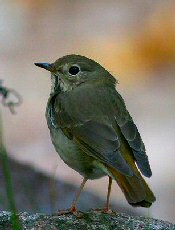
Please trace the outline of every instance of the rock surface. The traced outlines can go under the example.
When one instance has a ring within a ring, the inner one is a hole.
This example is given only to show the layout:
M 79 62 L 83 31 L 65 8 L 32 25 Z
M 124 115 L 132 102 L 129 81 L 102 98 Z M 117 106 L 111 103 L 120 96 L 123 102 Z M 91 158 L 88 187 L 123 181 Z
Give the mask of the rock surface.
M 79 230 L 77 229 L 86 230 L 144 230 L 142 229 L 149 230 L 175 230 L 175 225 L 165 221 L 153 219 L 154 218 L 137 217 L 129 216 L 125 214 L 116 214 L 118 213 L 106 214 L 94 211 L 90 211 L 85 213 L 80 213 L 82 214 L 81 218 L 70 214 L 63 215 L 59 216 L 55 214 L 56 215 L 47 215 L 38 213 L 36 214 L 29 214 L 25 212 L 19 214 L 19 218 L 22 224 L 22 229 L 30 230 L 43 230 L 41 229 L 48 230 Z M 11 216 L 12 216 L 10 212 L 1 211 L 0 214 L 0 230 L 11 230 L 12 228 Z

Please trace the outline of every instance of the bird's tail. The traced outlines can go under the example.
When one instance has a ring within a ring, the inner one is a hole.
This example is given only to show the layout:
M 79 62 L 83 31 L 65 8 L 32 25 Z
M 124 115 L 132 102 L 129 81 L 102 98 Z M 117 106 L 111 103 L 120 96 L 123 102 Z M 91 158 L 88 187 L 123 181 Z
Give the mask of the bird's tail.
M 107 170 L 109 170 L 117 182 L 124 194 L 127 200 L 130 205 L 135 206 L 146 207 L 146 208 L 151 206 L 152 204 L 156 199 L 153 193 L 147 184 L 144 179 L 141 175 L 137 169 L 137 174 L 131 177 L 123 175 L 114 169 L 110 168 Z

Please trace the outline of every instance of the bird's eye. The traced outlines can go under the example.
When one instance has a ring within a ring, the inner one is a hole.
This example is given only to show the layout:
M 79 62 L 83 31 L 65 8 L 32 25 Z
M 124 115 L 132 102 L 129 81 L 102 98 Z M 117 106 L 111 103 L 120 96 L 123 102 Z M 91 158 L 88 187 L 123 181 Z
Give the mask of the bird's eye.
M 69 69 L 69 73 L 72 75 L 75 75 L 79 73 L 80 69 L 78 66 L 74 65 L 75 66 L 71 66 Z

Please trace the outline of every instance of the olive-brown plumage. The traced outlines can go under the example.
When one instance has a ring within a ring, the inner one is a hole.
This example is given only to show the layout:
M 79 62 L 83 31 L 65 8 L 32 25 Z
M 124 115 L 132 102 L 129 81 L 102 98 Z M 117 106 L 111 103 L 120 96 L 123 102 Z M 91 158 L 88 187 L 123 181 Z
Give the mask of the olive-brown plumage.
M 149 178 L 152 174 L 147 156 L 145 151 L 145 147 L 137 128 L 126 108 L 124 101 L 115 88 L 116 84 L 115 78 L 99 64 L 92 60 L 79 55 L 69 55 L 61 58 L 52 64 L 44 63 L 36 63 L 37 66 L 47 69 L 51 72 L 52 86 L 46 112 L 47 123 L 50 130 L 52 141 L 56 150 L 65 163 L 85 177 L 82 188 L 88 179 L 96 179 L 106 175 L 116 180 L 124 193 L 126 198 L 131 205 L 138 206 L 149 207 L 155 201 L 155 197 L 140 173 Z M 72 207 L 75 211 L 75 206 L 78 196 Z M 107 204 L 109 209 L 109 198 Z M 111 192 L 109 187 L 108 193 Z

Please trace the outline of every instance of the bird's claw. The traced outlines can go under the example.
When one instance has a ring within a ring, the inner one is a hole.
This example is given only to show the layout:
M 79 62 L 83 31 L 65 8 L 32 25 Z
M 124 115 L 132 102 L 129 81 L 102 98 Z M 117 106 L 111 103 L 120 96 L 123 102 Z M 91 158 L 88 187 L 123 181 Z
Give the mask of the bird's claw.
M 59 210 L 57 213 L 57 215 L 61 215 L 72 214 L 77 217 L 80 218 L 84 215 L 83 214 L 77 211 L 76 207 L 71 207 L 70 209 L 64 210 Z
M 107 207 L 103 207 L 105 208 L 100 208 L 92 209 L 93 211 L 101 213 L 111 214 L 114 213 L 112 210 Z

